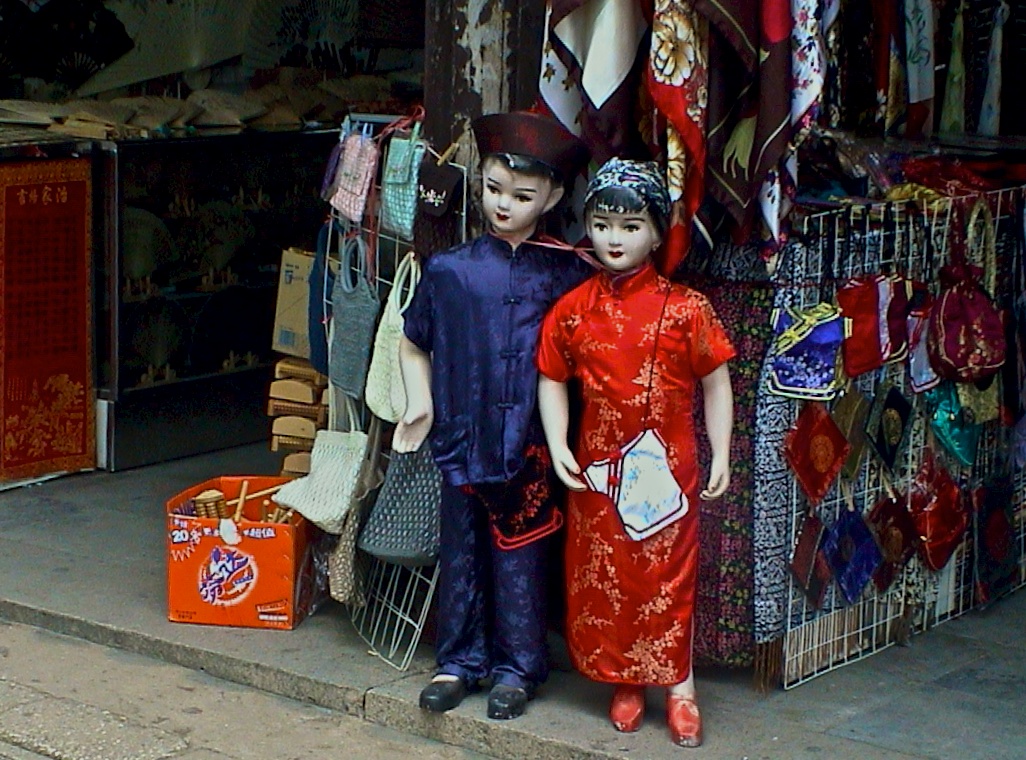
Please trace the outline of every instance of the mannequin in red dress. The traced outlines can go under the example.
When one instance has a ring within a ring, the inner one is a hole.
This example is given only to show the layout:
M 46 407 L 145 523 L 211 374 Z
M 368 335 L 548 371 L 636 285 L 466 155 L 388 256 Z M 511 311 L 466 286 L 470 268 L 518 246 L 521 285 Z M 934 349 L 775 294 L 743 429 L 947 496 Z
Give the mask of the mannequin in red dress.
M 707 299 L 695 291 L 659 276 L 651 260 L 666 227 L 670 204 L 663 178 L 653 163 L 612 159 L 601 168 L 589 187 L 585 202 L 586 225 L 603 271 L 560 298 L 543 322 L 537 360 L 540 374 L 538 402 L 555 472 L 571 491 L 567 522 L 567 639 L 574 666 L 590 679 L 615 685 L 609 715 L 618 731 L 637 731 L 643 719 L 646 685 L 667 687 L 667 721 L 675 744 L 698 747 L 703 737 L 691 665 L 693 618 L 697 576 L 698 501 L 719 498 L 729 487 L 733 398 L 727 362 L 735 353 Z M 706 489 L 699 492 L 692 404 L 698 382 L 702 386 L 707 433 L 713 453 Z M 573 452 L 567 440 L 569 416 L 567 381 L 574 376 L 582 383 L 583 409 L 579 439 Z

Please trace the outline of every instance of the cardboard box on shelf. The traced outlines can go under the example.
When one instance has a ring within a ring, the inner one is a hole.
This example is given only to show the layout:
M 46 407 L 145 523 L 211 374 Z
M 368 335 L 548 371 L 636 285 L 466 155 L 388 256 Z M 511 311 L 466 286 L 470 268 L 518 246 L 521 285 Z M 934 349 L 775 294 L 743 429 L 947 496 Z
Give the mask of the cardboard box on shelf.
M 270 522 L 268 518 L 276 506 L 266 492 L 286 482 L 289 478 L 260 476 L 225 476 L 202 482 L 172 497 L 166 504 L 167 590 L 169 620 L 175 622 L 291 630 L 327 598 L 326 550 L 322 546 L 323 533 L 297 513 L 291 513 L 286 522 Z M 248 482 L 247 497 L 240 520 L 198 517 L 188 514 L 193 497 L 211 488 L 220 490 L 234 509 L 244 481 Z
M 274 351 L 302 358 L 309 358 L 310 352 L 308 322 L 309 295 L 310 289 L 309 281 L 314 258 L 313 254 L 297 248 L 283 250 L 280 269 L 272 347 Z

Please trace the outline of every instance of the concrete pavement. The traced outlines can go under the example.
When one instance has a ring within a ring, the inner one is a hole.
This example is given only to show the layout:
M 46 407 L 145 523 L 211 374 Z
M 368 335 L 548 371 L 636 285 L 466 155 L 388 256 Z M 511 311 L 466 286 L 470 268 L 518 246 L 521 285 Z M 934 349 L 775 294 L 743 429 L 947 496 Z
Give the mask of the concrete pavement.
M 486 720 L 484 694 L 474 695 L 445 716 L 425 715 L 417 706 L 417 696 L 432 668 L 430 651 L 423 647 L 404 674 L 368 654 L 342 607 L 331 604 L 290 632 L 170 624 L 166 618 L 163 501 L 183 488 L 215 475 L 273 473 L 278 458 L 257 445 L 116 474 L 90 472 L 0 494 L 0 617 L 135 653 L 362 720 L 369 732 L 395 730 L 501 758 L 583 759 L 600 758 L 735 758 L 959 758 L 997 760 L 1026 758 L 1026 727 L 1020 719 L 1022 696 L 1026 691 L 1026 593 L 1018 594 L 913 638 L 911 648 L 893 648 L 825 675 L 792 690 L 759 694 L 751 688 L 749 674 L 720 670 L 698 671 L 698 685 L 706 726 L 706 743 L 697 750 L 682 750 L 669 744 L 657 692 L 650 693 L 649 719 L 637 735 L 618 735 L 607 722 L 608 688 L 591 684 L 569 671 L 558 651 L 553 676 L 522 719 L 506 723 Z M 254 736 L 275 733 L 275 724 L 265 720 L 253 724 Z

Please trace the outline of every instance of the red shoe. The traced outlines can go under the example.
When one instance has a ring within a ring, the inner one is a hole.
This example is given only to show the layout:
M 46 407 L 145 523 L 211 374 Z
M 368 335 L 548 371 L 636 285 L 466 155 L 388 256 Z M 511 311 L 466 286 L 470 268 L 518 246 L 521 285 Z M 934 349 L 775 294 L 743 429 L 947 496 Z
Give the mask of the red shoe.
M 698 706 L 694 699 L 680 697 L 668 692 L 667 697 L 667 721 L 673 743 L 683 747 L 699 747 L 702 742 L 702 721 Z
M 642 723 L 645 707 L 645 686 L 616 685 L 614 691 L 609 710 L 609 717 L 617 731 L 629 733 L 638 731 Z

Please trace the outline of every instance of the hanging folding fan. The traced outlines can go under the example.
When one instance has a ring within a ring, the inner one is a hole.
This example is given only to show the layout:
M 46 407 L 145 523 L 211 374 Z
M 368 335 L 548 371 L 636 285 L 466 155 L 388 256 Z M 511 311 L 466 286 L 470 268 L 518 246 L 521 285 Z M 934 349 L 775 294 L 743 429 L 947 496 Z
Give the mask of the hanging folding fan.
M 135 48 L 91 77 L 77 92 L 80 97 L 167 75 L 196 70 L 211 66 L 241 54 L 254 0 L 106 0 L 105 5 L 115 15 L 135 44 Z
M 262 69 L 270 69 L 283 64 L 309 66 L 315 63 L 323 65 L 326 54 L 337 59 L 339 52 L 354 38 L 357 28 L 358 6 L 357 0 L 256 0 L 251 17 L 241 64 L 248 75 Z

